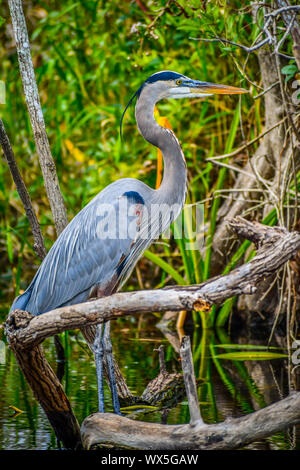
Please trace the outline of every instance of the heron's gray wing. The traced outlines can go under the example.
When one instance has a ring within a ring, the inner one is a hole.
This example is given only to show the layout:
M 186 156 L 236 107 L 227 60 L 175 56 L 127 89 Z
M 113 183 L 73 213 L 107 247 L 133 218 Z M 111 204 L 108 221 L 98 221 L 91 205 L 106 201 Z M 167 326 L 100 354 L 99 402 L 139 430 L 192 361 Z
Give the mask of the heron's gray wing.
M 108 197 L 108 193 L 101 193 L 82 210 L 70 223 L 55 242 L 42 264 L 28 289 L 31 289 L 31 295 L 26 309 L 34 314 L 40 314 L 63 305 L 78 303 L 87 299 L 92 288 L 96 286 L 103 286 L 120 276 L 124 262 L 128 257 L 137 237 L 138 231 L 124 231 L 124 225 L 128 224 L 128 212 L 120 210 L 120 201 L 128 200 L 135 207 L 143 206 L 143 198 L 136 192 L 129 192 L 127 196 L 118 194 Z M 131 224 L 138 220 L 139 214 L 133 212 Z
M 137 235 L 126 258 L 122 262 L 119 278 L 119 285 L 121 286 L 125 283 L 138 260 L 146 249 L 151 245 L 154 240 L 158 238 L 160 234 L 164 232 L 176 218 L 179 214 L 182 208 L 182 205 L 176 203 L 176 204 L 169 205 L 165 203 L 161 203 L 158 194 L 153 195 L 153 192 L 146 200 L 145 206 L 140 218 L 139 230 Z

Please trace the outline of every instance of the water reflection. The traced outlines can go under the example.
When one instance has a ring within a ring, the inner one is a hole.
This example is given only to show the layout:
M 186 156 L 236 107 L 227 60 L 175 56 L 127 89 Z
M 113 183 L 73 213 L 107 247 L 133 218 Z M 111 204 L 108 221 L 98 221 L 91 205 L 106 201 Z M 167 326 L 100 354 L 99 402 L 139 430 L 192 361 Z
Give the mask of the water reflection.
M 230 351 L 219 347 L 220 344 L 245 344 L 266 345 L 266 335 L 263 340 L 241 333 L 228 335 L 226 331 L 202 330 L 198 328 L 190 332 L 192 341 L 195 372 L 198 383 L 199 399 L 204 420 L 208 423 L 221 421 L 228 417 L 237 417 L 261 408 L 282 398 L 288 394 L 287 358 L 268 360 L 231 360 L 219 358 L 220 353 Z M 0 364 L 1 393 L 0 398 L 0 449 L 56 449 L 57 445 L 54 434 L 43 411 L 34 398 L 18 367 L 11 351 L 6 348 L 5 362 Z M 146 316 L 138 321 L 134 318 L 119 319 L 113 326 L 112 337 L 116 358 L 132 393 L 140 396 L 149 382 L 159 373 L 159 365 L 157 349 L 159 344 L 164 344 L 166 363 L 169 372 L 180 372 L 179 343 L 177 336 L 168 331 L 163 331 L 153 326 L 157 321 L 156 316 Z M 57 362 L 57 358 L 53 338 L 46 340 L 44 346 L 48 360 L 55 371 L 63 367 L 63 374 L 62 382 L 77 418 L 80 424 L 85 417 L 97 410 L 97 396 L 95 368 L 93 358 L 78 330 L 61 335 L 61 339 L 64 346 L 66 359 L 65 363 Z M 135 414 L 135 419 L 172 424 L 186 423 L 190 420 L 187 402 L 183 399 L 176 407 L 168 410 Z M 299 429 L 291 429 L 249 446 L 249 448 L 300 448 Z M 106 409 L 112 411 L 109 391 L 106 386 L 105 393 Z M 18 414 L 14 412 L 12 406 L 24 411 Z

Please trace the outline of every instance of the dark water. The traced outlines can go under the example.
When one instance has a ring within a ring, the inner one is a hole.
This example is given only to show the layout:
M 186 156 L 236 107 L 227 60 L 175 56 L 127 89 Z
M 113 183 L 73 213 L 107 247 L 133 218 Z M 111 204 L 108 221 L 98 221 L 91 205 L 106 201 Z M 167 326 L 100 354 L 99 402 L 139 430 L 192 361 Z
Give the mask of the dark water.
M 202 331 L 197 328 L 191 331 L 195 372 L 198 382 L 199 398 L 202 416 L 207 423 L 223 421 L 227 417 L 239 417 L 266 406 L 287 395 L 288 389 L 287 359 L 257 360 L 247 360 L 241 361 L 215 358 L 216 354 L 229 351 L 228 349 L 218 348 L 218 344 L 239 343 L 247 344 L 250 340 L 241 334 L 229 336 L 227 332 Z M 34 398 L 18 367 L 11 351 L 5 345 L 5 358 L 2 351 L 0 363 L 0 381 L 1 385 L 0 406 L 0 449 L 57 449 L 57 443 L 53 432 L 43 411 Z M 163 343 L 165 350 L 166 362 L 169 372 L 180 371 L 180 365 L 178 348 L 179 342 L 176 334 L 164 333 L 155 326 L 159 318 L 152 316 L 146 316 L 138 319 L 134 318 L 119 319 L 113 326 L 113 335 L 114 353 L 131 391 L 137 395 L 141 395 L 148 382 L 158 374 L 159 370 L 157 347 Z M 97 410 L 97 397 L 95 367 L 93 359 L 80 333 L 76 331 L 61 335 L 67 357 L 66 363 L 56 362 L 56 353 L 52 338 L 43 343 L 47 357 L 54 370 L 64 367 L 63 384 L 79 423 L 86 417 Z M 258 449 L 300 449 L 300 440 L 299 429 L 292 428 L 246 447 Z M 190 420 L 187 403 L 184 397 L 173 409 L 138 415 L 136 419 L 171 424 L 186 423 Z M 267 341 L 251 337 L 251 344 L 265 345 Z M 106 388 L 106 410 L 111 411 L 110 395 Z M 19 414 L 13 407 L 20 409 Z

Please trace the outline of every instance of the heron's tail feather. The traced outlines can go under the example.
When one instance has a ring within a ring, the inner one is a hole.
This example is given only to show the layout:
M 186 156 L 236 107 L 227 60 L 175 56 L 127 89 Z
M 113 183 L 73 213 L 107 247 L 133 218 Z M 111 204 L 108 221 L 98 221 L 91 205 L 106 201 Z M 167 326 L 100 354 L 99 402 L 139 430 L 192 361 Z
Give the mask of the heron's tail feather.
M 17 309 L 24 310 L 26 310 L 26 307 L 29 301 L 31 294 L 31 290 L 33 289 L 27 289 L 25 292 L 17 297 L 16 298 L 13 303 L 10 309 L 10 312 Z

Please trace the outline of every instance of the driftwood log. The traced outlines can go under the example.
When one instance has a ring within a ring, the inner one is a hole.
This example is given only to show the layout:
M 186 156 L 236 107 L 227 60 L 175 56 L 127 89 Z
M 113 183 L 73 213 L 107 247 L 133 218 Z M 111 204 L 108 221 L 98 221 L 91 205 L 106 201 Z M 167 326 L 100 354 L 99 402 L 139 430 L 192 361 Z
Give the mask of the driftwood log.
M 231 418 L 222 423 L 205 425 L 201 420 L 192 424 L 176 425 L 166 425 L 135 421 L 109 413 L 96 413 L 91 415 L 84 420 L 81 427 L 81 431 L 84 448 L 88 449 L 99 444 L 113 444 L 129 448 L 148 450 L 220 450 L 237 448 L 260 439 L 264 438 L 300 422 L 300 392 L 297 392 L 278 402 L 253 413 L 240 418 Z
M 35 395 L 45 411 L 58 437 L 66 447 L 76 448 L 80 443 L 79 427 L 68 400 L 59 381 L 49 365 L 42 351 L 41 343 L 48 337 L 67 330 L 77 328 L 85 328 L 125 315 L 157 312 L 189 310 L 204 310 L 214 303 L 221 303 L 234 295 L 255 293 L 257 284 L 264 278 L 278 270 L 282 265 L 295 256 L 300 249 L 300 233 L 296 232 L 289 233 L 285 229 L 265 226 L 255 222 L 251 223 L 239 217 L 228 222 L 229 226 L 241 237 L 253 241 L 257 248 L 256 256 L 249 262 L 235 269 L 225 276 L 219 276 L 199 285 L 187 286 L 176 286 L 163 289 L 135 292 L 125 292 L 77 305 L 60 308 L 33 318 L 28 312 L 17 310 L 9 315 L 5 325 L 7 337 L 23 372 Z M 133 422 L 134 429 L 140 429 L 140 436 L 136 434 L 136 448 L 154 448 L 177 448 L 175 439 L 183 435 L 182 441 L 178 440 L 178 448 L 221 448 L 237 446 L 249 440 L 250 426 L 254 426 L 256 439 L 294 424 L 299 418 L 299 396 L 294 396 L 275 405 L 276 420 L 273 413 L 274 408 L 267 408 L 230 424 L 201 426 L 201 437 L 198 432 L 201 421 L 199 413 L 195 409 L 195 399 L 191 414 L 193 419 L 191 425 L 167 426 L 159 427 L 159 425 Z M 125 441 L 126 429 L 132 421 L 109 414 L 95 414 L 85 420 L 81 430 L 85 445 L 90 447 L 98 438 L 120 443 Z M 191 380 L 188 385 L 185 372 L 185 384 L 188 395 L 195 388 Z M 219 431 L 223 425 L 223 434 L 216 438 L 216 429 Z M 104 431 L 100 434 L 94 430 L 100 425 Z M 241 430 L 245 424 L 249 432 Z M 145 444 L 146 434 L 149 438 L 149 443 Z M 161 435 L 156 434 L 156 428 L 161 431 Z M 295 407 L 293 415 L 290 407 Z

